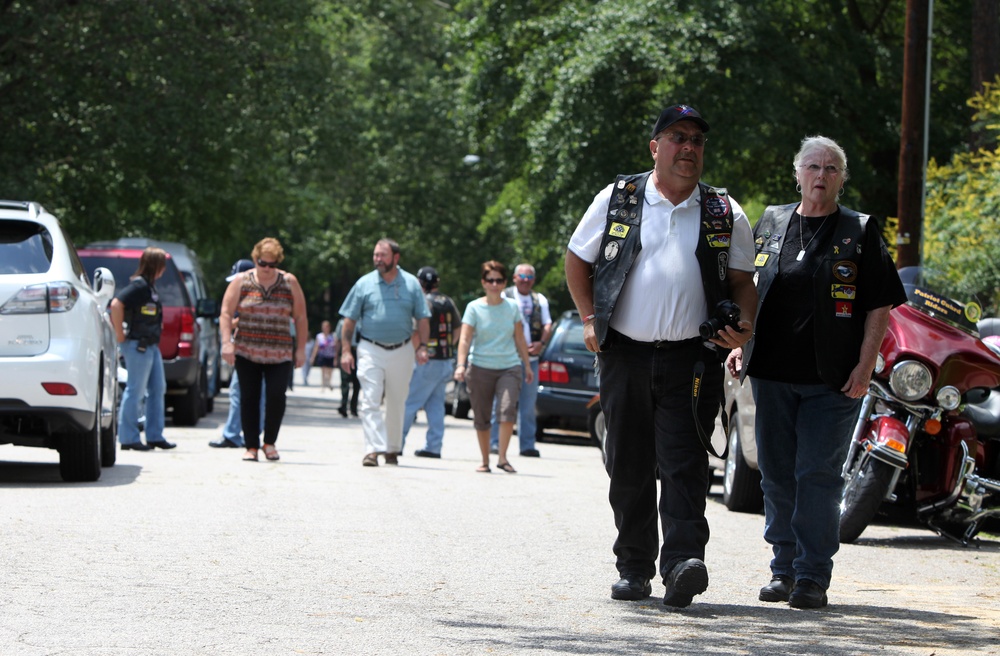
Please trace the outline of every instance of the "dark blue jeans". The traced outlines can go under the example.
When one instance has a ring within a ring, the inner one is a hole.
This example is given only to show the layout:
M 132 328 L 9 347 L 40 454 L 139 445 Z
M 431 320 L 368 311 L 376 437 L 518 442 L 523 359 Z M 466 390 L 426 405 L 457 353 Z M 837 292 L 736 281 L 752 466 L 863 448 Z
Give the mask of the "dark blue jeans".
M 656 557 L 659 550 L 661 576 L 665 578 L 676 563 L 691 558 L 703 559 L 710 532 L 705 512 L 709 479 L 707 454 L 698 437 L 692 405 L 692 381 L 695 362 L 703 361 L 707 369 L 700 394 L 699 417 L 705 433 L 711 435 L 723 392 L 723 370 L 715 354 L 703 348 L 699 339 L 675 342 L 656 348 L 650 343 L 635 342 L 612 331 L 606 347 L 599 355 L 601 402 L 607 424 L 607 470 L 610 476 L 609 497 L 618 533 L 614 546 L 619 574 L 634 574 L 654 579 Z M 663 544 L 659 549 L 657 516 L 662 526 Z M 657 479 L 661 488 L 657 514 Z
M 771 574 L 811 580 L 825 588 L 829 587 L 833 565 L 832 557 L 839 550 L 839 519 L 843 482 L 841 473 L 861 401 L 832 390 L 826 385 L 801 385 L 750 378 L 756 406 L 755 432 L 765 505 L 765 539 L 772 547 Z

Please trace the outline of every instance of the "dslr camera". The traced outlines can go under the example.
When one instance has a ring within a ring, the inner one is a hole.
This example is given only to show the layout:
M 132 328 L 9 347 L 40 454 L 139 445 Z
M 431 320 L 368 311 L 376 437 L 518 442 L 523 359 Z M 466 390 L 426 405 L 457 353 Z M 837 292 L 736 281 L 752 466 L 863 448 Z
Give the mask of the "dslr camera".
M 737 331 L 741 330 L 739 324 L 741 313 L 739 306 L 734 302 L 730 300 L 722 300 L 717 304 L 711 317 L 699 326 L 699 332 L 701 337 L 706 340 L 717 336 L 718 331 L 727 326 L 731 326 Z

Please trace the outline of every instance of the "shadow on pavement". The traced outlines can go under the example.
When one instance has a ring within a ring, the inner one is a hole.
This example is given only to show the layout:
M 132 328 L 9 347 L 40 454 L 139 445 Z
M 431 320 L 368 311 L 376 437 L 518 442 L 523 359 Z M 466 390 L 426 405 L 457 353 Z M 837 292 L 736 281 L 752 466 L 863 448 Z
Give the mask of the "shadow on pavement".
M 43 486 L 47 488 L 106 488 L 132 484 L 138 477 L 143 467 L 135 465 L 118 464 L 113 467 L 102 469 L 101 479 L 94 482 L 64 482 L 61 477 L 58 463 L 42 463 L 7 461 L 0 461 L 0 488 L 23 488 L 35 486 Z

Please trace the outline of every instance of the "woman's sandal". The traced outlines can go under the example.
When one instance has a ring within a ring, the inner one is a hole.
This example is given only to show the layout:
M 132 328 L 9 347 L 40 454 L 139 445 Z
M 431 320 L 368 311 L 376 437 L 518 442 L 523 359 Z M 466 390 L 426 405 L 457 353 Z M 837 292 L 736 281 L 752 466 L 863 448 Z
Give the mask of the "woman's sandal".
M 254 448 L 248 448 L 243 456 L 242 460 L 247 461 L 258 461 L 258 450 Z
M 508 461 L 503 463 L 498 463 L 497 467 L 501 470 L 508 473 L 516 473 L 516 471 Z
M 476 472 L 481 473 L 491 473 L 491 468 L 487 465 L 480 465 L 476 470 Z
M 276 461 L 280 459 L 280 457 L 274 445 L 272 444 L 264 444 L 263 449 L 266 459 L 270 461 Z

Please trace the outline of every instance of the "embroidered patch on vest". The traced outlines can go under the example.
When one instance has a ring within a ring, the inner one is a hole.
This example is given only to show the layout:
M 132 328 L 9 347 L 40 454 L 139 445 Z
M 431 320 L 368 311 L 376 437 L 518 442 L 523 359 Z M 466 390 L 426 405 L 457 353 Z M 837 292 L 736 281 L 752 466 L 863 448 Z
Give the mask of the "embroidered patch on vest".
M 718 196 L 710 196 L 704 200 L 704 208 L 708 214 L 714 217 L 723 217 L 729 214 L 730 210 L 729 206 L 725 199 Z
M 853 261 L 843 260 L 837 262 L 833 267 L 833 274 L 836 279 L 845 283 L 851 283 L 857 278 L 857 266 Z
M 625 238 L 629 231 L 631 226 L 626 225 L 621 223 L 614 222 L 611 226 L 608 233 L 611 237 Z
M 836 310 L 836 317 L 841 318 L 852 318 L 852 302 L 848 301 L 840 301 L 835 304 Z
M 731 233 L 716 233 L 712 234 L 706 235 L 706 239 L 710 247 L 715 248 L 728 248 L 730 245 L 731 237 Z
M 728 252 L 722 252 L 718 254 L 719 273 L 719 277 L 720 281 L 725 280 L 728 266 L 728 262 L 729 258 Z
M 767 261 L 770 255 L 766 253 L 759 253 L 756 257 L 754 264 L 755 267 L 760 267 L 764 266 Z
M 831 294 L 832 298 L 839 299 L 854 300 L 856 296 L 856 286 L 852 285 L 845 285 L 833 284 L 831 287 Z

